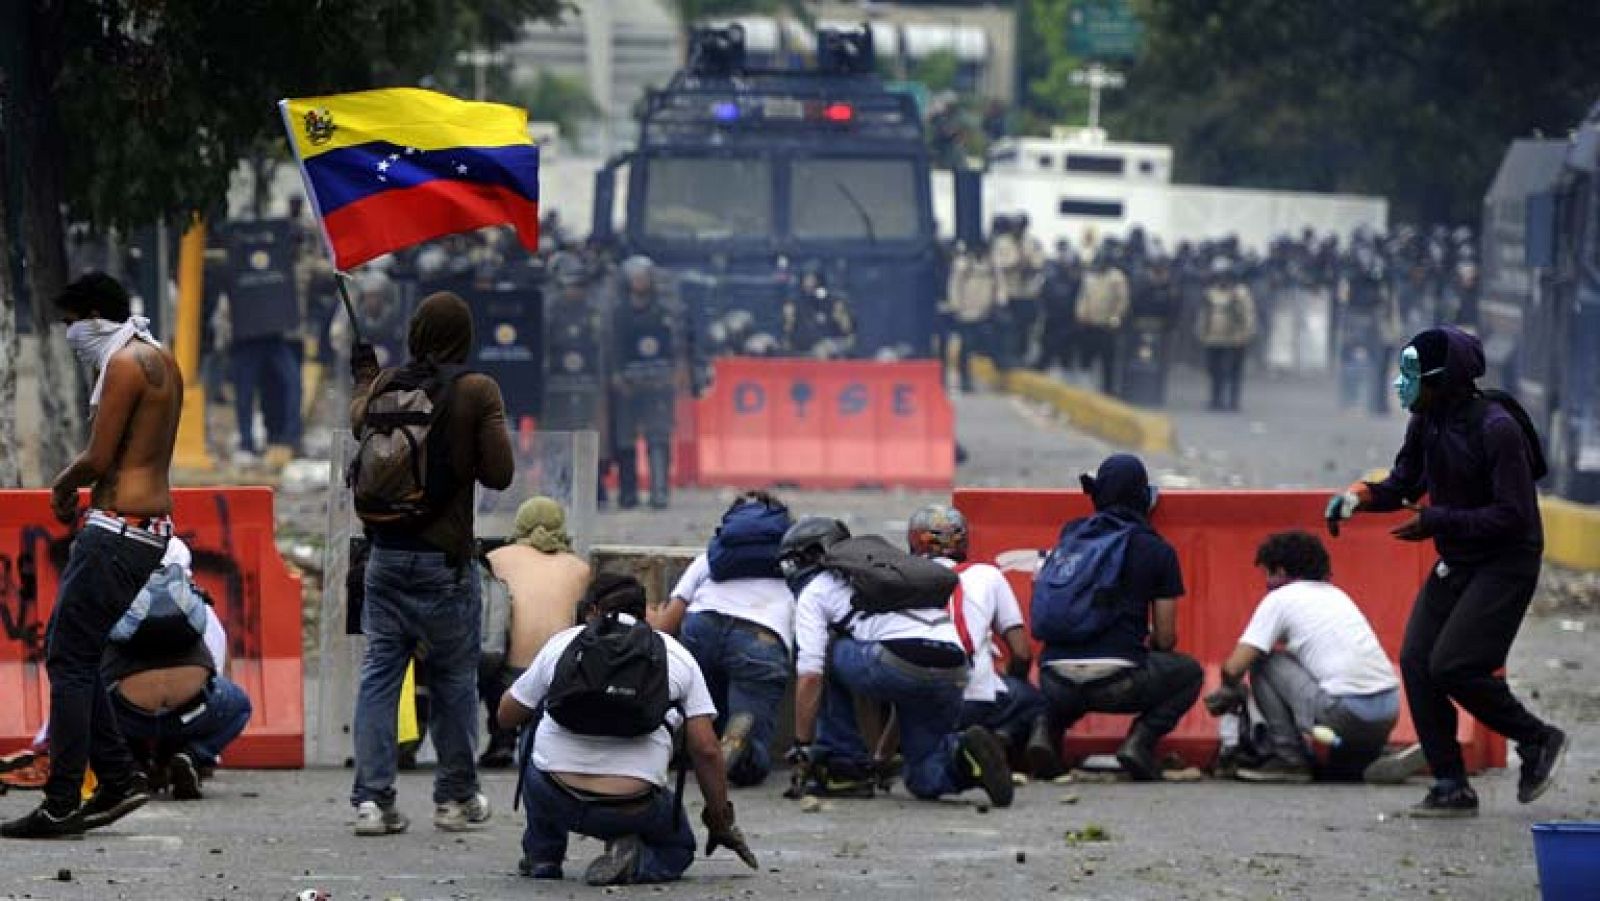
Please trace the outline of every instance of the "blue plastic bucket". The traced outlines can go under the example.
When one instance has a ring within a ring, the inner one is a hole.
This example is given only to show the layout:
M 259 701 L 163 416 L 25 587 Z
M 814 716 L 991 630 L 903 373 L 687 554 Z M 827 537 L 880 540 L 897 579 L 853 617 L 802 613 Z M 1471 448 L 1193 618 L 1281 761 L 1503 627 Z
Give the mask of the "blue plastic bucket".
M 1600 823 L 1556 822 L 1534 824 L 1532 829 L 1542 901 L 1600 901 Z

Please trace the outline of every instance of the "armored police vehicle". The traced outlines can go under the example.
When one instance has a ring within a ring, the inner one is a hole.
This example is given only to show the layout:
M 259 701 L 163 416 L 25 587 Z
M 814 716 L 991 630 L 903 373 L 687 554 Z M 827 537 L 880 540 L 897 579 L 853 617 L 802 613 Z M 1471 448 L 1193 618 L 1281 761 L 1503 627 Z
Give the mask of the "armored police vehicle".
M 803 271 L 818 275 L 833 299 L 845 301 L 851 335 L 849 357 L 908 357 L 929 355 L 934 328 L 939 262 L 930 193 L 930 164 L 921 118 L 912 96 L 887 89 L 875 72 L 870 31 L 819 31 L 815 69 L 761 70 L 746 67 L 743 31 L 733 27 L 696 30 L 688 64 L 665 89 L 650 92 L 641 104 L 638 148 L 609 162 L 596 177 L 594 236 L 618 243 L 623 254 L 644 253 L 677 276 L 697 362 L 720 354 L 778 353 L 784 334 L 783 303 L 797 292 Z M 619 175 L 626 171 L 625 223 L 619 231 L 613 225 Z
M 1509 148 L 1486 198 L 1483 232 L 1484 290 L 1479 319 L 1492 377 L 1519 395 L 1545 437 L 1551 473 L 1545 487 L 1561 496 L 1585 503 L 1600 503 L 1600 353 L 1600 201 L 1600 107 L 1598 103 L 1570 138 L 1518 140 Z

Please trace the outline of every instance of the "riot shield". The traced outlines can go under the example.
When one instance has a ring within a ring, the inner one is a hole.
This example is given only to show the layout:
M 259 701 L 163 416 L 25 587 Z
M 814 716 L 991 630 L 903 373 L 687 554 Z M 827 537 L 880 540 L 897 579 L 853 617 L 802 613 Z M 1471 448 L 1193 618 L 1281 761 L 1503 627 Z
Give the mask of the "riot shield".
M 347 579 L 351 574 L 352 539 L 359 539 L 363 530 L 355 515 L 350 492 L 344 487 L 344 472 L 357 445 L 347 430 L 335 433 L 328 493 L 322 600 L 317 655 L 306 660 L 307 756 L 309 765 L 340 766 L 353 756 L 353 717 L 365 644 L 351 610 Z M 480 539 L 502 538 L 509 533 L 518 504 L 534 494 L 544 494 L 561 503 L 567 512 L 567 524 L 577 552 L 585 556 L 592 542 L 596 515 L 595 486 L 598 468 L 598 436 L 593 432 L 541 432 L 512 436 L 517 471 L 510 489 L 498 493 L 479 487 L 475 503 L 476 532 Z

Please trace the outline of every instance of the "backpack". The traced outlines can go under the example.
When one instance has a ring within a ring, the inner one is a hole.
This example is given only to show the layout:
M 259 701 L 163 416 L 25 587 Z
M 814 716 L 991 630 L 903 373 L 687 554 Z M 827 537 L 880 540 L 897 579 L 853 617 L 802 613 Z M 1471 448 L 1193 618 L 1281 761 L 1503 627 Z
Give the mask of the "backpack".
M 1480 427 L 1473 432 L 1479 458 L 1487 459 L 1483 443 L 1483 423 L 1487 416 L 1491 404 L 1498 405 L 1508 413 L 1523 431 L 1528 450 L 1532 481 L 1537 482 L 1545 477 L 1549 471 L 1541 439 L 1529 415 L 1513 395 L 1501 390 L 1491 389 L 1482 391 L 1473 402 L 1478 407 L 1472 412 Z
M 207 622 L 205 601 L 194 588 L 181 564 L 171 563 L 152 574 L 123 615 L 112 628 L 108 639 L 122 645 L 132 654 L 145 657 L 156 657 L 185 651 L 204 638 Z
M 450 387 L 466 371 L 458 367 L 416 368 L 408 367 L 397 370 L 374 386 L 358 434 L 358 448 L 345 475 L 357 515 L 368 526 L 423 527 L 442 511 L 452 479 L 441 433 L 434 430 L 448 406 Z
M 628 738 L 647 735 L 662 727 L 670 710 L 668 653 L 663 638 L 643 620 L 625 624 L 616 613 L 591 621 L 576 635 L 557 662 L 544 710 L 565 728 L 577 734 Z
M 708 546 L 707 557 L 712 581 L 719 582 L 749 578 L 783 578 L 778 564 L 779 544 L 793 521 L 786 506 L 754 502 L 747 502 L 732 507 L 725 513 L 714 537 Z
M 880 536 L 864 535 L 839 541 L 828 549 L 822 561 L 822 568 L 835 572 L 851 586 L 854 592 L 852 606 L 855 612 L 866 615 L 917 609 L 945 610 L 960 580 L 952 570 L 933 560 L 912 555 L 890 544 Z
M 1090 517 L 1070 522 L 1063 527 L 1056 546 L 1045 559 L 1034 579 L 1030 603 L 1030 621 L 1033 637 L 1047 643 L 1073 645 L 1091 640 L 1110 628 L 1120 613 L 1118 588 L 1129 538 L 1142 526 L 1100 512 Z

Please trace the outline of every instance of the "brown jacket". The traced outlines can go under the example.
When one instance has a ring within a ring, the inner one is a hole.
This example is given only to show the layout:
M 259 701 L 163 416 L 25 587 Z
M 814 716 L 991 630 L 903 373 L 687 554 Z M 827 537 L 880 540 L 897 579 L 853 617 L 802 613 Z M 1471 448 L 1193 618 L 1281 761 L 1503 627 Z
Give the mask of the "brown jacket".
M 419 542 L 465 561 L 473 556 L 474 526 L 473 501 L 477 482 L 495 491 L 509 488 L 514 472 L 514 461 L 500 388 L 490 376 L 471 372 L 454 381 L 446 421 L 439 425 L 439 433 L 448 448 L 455 487 L 444 511 L 418 533 L 403 532 L 387 535 L 374 530 L 373 538 L 380 543 L 394 543 L 409 547 Z M 412 360 L 429 360 L 440 365 L 458 365 L 465 362 L 472 343 L 471 314 L 464 301 L 452 293 L 439 293 L 426 298 L 411 321 L 409 348 Z M 371 389 L 380 378 L 359 381 L 352 397 L 350 416 L 351 429 L 359 435 Z

